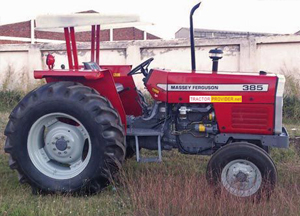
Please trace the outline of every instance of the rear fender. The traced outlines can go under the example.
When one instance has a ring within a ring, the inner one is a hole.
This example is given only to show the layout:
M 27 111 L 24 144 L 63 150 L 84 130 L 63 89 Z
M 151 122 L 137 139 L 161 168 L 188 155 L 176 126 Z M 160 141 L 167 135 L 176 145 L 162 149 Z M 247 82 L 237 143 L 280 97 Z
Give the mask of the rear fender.
M 40 79 L 45 78 L 48 84 L 49 82 L 70 81 L 77 82 L 94 89 L 109 100 L 113 106 L 118 112 L 121 118 L 122 123 L 125 129 L 127 128 L 126 116 L 124 108 L 122 102 L 118 93 L 115 86 L 115 82 L 111 73 L 108 69 L 103 69 L 105 70 L 97 71 L 55 71 L 57 70 L 49 71 L 34 71 L 34 75 L 36 79 Z

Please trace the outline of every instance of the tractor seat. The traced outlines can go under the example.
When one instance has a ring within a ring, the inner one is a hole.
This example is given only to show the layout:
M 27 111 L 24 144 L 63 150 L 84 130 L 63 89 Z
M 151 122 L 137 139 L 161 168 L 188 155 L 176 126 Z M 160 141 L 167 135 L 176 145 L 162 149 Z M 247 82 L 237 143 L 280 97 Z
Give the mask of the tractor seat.
M 84 66 L 84 69 L 87 70 L 94 70 L 99 71 L 101 70 L 100 66 L 96 63 L 94 62 L 83 62 Z M 120 83 L 115 83 L 115 86 L 118 93 L 124 90 L 124 86 Z
M 120 83 L 115 83 L 115 86 L 118 93 L 124 90 L 124 86 Z

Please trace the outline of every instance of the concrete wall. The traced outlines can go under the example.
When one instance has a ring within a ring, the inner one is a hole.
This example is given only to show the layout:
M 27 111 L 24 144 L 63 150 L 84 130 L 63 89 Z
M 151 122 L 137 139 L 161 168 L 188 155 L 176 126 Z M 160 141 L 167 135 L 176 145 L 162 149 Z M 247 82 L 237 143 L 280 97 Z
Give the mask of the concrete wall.
M 273 36 L 278 35 L 280 34 L 262 33 L 251 32 L 231 31 L 218 30 L 206 29 L 201 29 L 195 28 L 194 31 L 194 36 L 195 38 L 208 39 L 218 39 L 247 38 L 252 36 L 254 37 Z M 182 28 L 175 33 L 175 38 L 189 38 L 190 36 L 190 28 Z
M 219 65 L 220 71 L 249 72 L 257 72 L 261 70 L 278 73 L 284 69 L 293 71 L 300 69 L 300 36 L 291 36 L 253 37 L 240 39 L 212 40 L 196 40 L 196 58 L 198 70 L 207 71 L 211 71 L 211 61 L 208 56 L 209 49 L 218 47 L 224 50 L 224 56 Z M 145 59 L 152 57 L 156 58 L 150 66 L 168 69 L 173 69 L 173 71 L 190 71 L 190 53 L 189 42 L 186 38 L 176 40 L 135 41 L 123 42 L 105 42 L 101 43 L 101 49 L 100 64 L 129 64 L 135 66 Z M 33 79 L 33 69 L 46 69 L 45 58 L 48 53 L 54 54 L 56 61 L 56 68 L 60 68 L 61 63 L 67 65 L 67 58 L 64 44 L 39 44 L 33 45 L 22 44 L 18 45 L 0 45 L 0 88 L 6 88 L 27 90 L 40 83 Z M 78 46 L 80 62 L 89 61 L 90 57 L 89 48 L 89 43 L 80 43 Z M 137 85 L 142 87 L 141 77 L 136 76 Z

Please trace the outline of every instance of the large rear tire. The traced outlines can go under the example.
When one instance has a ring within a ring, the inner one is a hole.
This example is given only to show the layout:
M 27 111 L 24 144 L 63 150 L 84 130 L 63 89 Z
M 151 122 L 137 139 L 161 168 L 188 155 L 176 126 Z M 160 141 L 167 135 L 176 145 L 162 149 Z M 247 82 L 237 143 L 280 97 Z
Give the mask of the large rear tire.
M 33 191 L 51 193 L 57 192 L 68 193 L 95 193 L 99 191 L 108 184 L 111 179 L 121 167 L 125 157 L 125 139 L 124 130 L 119 115 L 107 99 L 99 95 L 95 90 L 77 83 L 71 82 L 58 82 L 47 84 L 29 93 L 13 110 L 5 130 L 5 134 L 7 138 L 4 151 L 10 154 L 9 164 L 12 169 L 16 169 L 19 174 L 20 183 L 27 182 L 32 186 Z
M 277 179 L 277 171 L 274 163 L 268 154 L 262 149 L 256 145 L 244 142 L 239 142 L 237 143 L 229 144 L 217 151 L 211 158 L 208 164 L 206 173 L 208 182 L 218 191 L 223 190 L 236 197 L 251 198 L 256 198 L 269 197 L 274 189 Z

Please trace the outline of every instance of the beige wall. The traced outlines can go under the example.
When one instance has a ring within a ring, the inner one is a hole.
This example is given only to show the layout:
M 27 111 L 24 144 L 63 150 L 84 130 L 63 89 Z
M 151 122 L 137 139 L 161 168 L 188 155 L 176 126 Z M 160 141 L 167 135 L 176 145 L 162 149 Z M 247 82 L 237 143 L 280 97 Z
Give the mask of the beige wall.
M 196 40 L 196 61 L 198 70 L 211 71 L 211 61 L 208 56 L 209 50 L 217 47 L 223 49 L 224 56 L 219 65 L 220 71 L 253 72 L 257 72 L 263 70 L 270 72 L 279 73 L 282 69 L 289 70 L 298 70 L 300 67 L 300 36 L 275 36 L 269 37 L 234 39 Z M 154 68 L 160 68 L 171 69 L 174 71 L 190 71 L 190 54 L 189 41 L 185 39 L 179 39 L 177 40 L 138 41 L 120 42 L 105 42 L 101 43 L 101 49 L 100 64 L 127 64 L 135 66 L 141 62 L 151 57 L 155 58 L 151 66 Z M 33 78 L 33 69 L 46 69 L 45 58 L 48 53 L 54 54 L 56 61 L 55 68 L 60 68 L 61 63 L 67 65 L 67 58 L 64 44 L 37 44 L 35 45 L 0 45 L 0 88 L 7 87 L 11 89 L 19 88 L 17 89 L 27 90 L 38 84 Z M 90 57 L 89 47 L 88 43 L 78 44 L 79 62 L 89 61 Z M 142 88 L 141 77 L 136 77 L 137 85 Z

